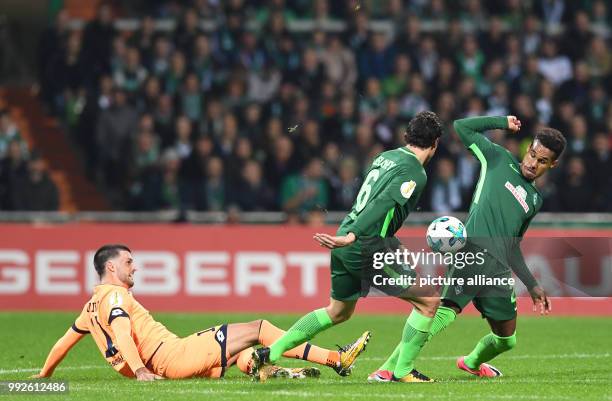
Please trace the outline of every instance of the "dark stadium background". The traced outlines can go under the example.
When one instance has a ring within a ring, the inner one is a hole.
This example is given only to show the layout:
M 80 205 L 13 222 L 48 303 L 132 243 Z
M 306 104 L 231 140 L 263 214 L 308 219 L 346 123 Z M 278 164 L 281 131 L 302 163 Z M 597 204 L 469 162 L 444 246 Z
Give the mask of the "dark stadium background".
M 494 132 L 490 135 L 520 158 L 532 132 L 547 124 L 565 133 L 570 145 L 559 170 L 537 183 L 545 198 L 544 212 L 612 212 L 611 156 L 612 110 L 609 102 L 612 66 L 610 47 L 610 8 L 606 1 L 477 1 L 338 1 L 274 0 L 114 1 L 110 2 L 55 0 L 39 2 L 3 2 L 0 125 L 0 208 L 4 211 L 45 210 L 203 211 L 228 212 L 236 219 L 239 211 L 286 211 L 288 221 L 318 221 L 321 212 L 348 210 L 359 188 L 362 174 L 374 154 L 403 144 L 401 134 L 408 120 L 419 110 L 433 109 L 447 125 L 442 147 L 429 167 L 429 190 L 421 202 L 421 210 L 443 213 L 467 210 L 479 167 L 452 133 L 452 119 L 479 114 L 517 114 L 524 126 L 518 137 Z

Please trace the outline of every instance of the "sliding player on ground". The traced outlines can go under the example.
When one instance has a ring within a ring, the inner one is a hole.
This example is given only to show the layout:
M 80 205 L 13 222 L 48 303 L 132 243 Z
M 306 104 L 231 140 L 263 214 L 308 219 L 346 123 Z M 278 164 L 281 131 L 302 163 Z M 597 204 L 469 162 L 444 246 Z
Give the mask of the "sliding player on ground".
M 102 283 L 95 287 L 93 294 L 72 326 L 52 348 L 40 373 L 32 377 L 39 378 L 50 377 L 71 348 L 86 335 L 90 334 L 106 360 L 120 374 L 142 381 L 149 381 L 165 378 L 177 379 L 196 377 L 218 378 L 223 376 L 226 368 L 236 363 L 243 373 L 251 374 L 253 346 L 257 344 L 270 345 L 285 333 L 266 320 L 257 320 L 247 323 L 222 324 L 193 334 L 184 338 L 180 338 L 154 319 L 146 309 L 128 291 L 134 284 L 133 275 L 136 270 L 130 250 L 126 245 L 112 244 L 101 247 L 94 256 L 94 265 Z M 341 375 L 349 374 L 361 346 L 360 341 L 356 341 L 352 346 L 342 347 L 340 351 L 327 350 L 308 343 L 298 345 L 282 354 L 287 357 L 301 359 L 331 367 Z M 257 378 L 264 380 L 270 377 L 318 377 L 320 373 L 317 368 L 299 368 L 293 369 L 270 366 L 259 371 Z M 363 338 L 370 334 L 364 333 Z
M 451 267 L 448 273 L 450 277 L 468 277 L 483 273 L 490 277 L 511 277 L 513 270 L 528 290 L 534 303 L 534 311 L 538 305 L 541 313 L 546 315 L 551 309 L 551 305 L 544 291 L 538 284 L 527 267 L 520 248 L 520 242 L 530 223 L 542 206 L 542 198 L 533 181 L 557 165 L 566 145 L 566 140 L 560 132 L 551 128 L 540 129 L 535 135 L 520 164 L 507 149 L 489 141 L 482 133 L 487 130 L 504 129 L 517 133 L 522 125 L 515 116 L 502 117 L 475 117 L 454 121 L 454 127 L 464 145 L 471 151 L 481 164 L 480 176 L 475 191 L 466 225 L 466 229 L 472 239 L 483 244 L 487 249 L 485 263 L 476 270 L 470 270 L 469 266 L 459 270 Z M 457 367 L 471 374 L 482 377 L 501 376 L 501 372 L 487 362 L 516 345 L 516 298 L 513 286 L 500 286 L 496 288 L 468 288 L 464 286 L 446 286 L 442 293 L 442 303 L 437 312 L 431 329 L 430 338 L 449 326 L 468 303 L 473 302 L 475 306 L 487 320 L 492 331 L 482 338 L 471 352 L 457 360 Z
M 362 291 L 362 273 L 369 263 L 363 253 L 368 239 L 379 238 L 398 241 L 394 237 L 410 212 L 414 210 L 426 184 L 427 177 L 423 167 L 434 155 L 443 129 L 439 118 L 432 112 L 420 112 L 411 120 L 404 136 L 408 145 L 381 153 L 372 164 L 350 212 L 342 222 L 335 236 L 324 234 L 315 234 L 314 238 L 320 245 L 331 249 L 331 298 L 328 306 L 311 312 L 300 319 L 281 337 L 269 347 L 260 348 L 253 355 L 257 368 L 267 363 L 275 363 L 283 353 L 299 344 L 311 339 L 317 334 L 349 319 L 352 315 Z M 411 303 L 415 307 L 406 322 L 401 339 L 389 361 L 388 365 L 393 372 L 393 380 L 403 382 L 428 382 L 432 380 L 414 369 L 414 362 L 427 338 L 439 301 L 439 294 L 432 288 L 423 288 L 420 295 L 400 293 L 399 297 Z

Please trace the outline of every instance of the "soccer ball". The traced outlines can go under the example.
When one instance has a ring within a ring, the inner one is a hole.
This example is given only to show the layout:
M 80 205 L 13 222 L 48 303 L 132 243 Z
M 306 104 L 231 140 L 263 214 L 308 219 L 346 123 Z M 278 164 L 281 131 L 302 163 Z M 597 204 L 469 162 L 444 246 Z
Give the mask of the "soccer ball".
M 463 248 L 467 240 L 467 232 L 463 223 L 457 218 L 450 216 L 444 216 L 436 219 L 428 226 L 426 238 L 428 246 L 435 252 L 455 252 Z

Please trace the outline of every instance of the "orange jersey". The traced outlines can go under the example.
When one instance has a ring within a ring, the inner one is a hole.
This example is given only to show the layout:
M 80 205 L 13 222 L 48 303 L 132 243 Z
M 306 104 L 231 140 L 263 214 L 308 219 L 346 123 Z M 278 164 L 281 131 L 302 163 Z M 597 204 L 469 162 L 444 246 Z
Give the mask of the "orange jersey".
M 112 367 L 121 374 L 128 376 L 134 376 L 121 354 L 121 350 L 117 349 L 115 345 L 115 336 L 110 323 L 116 318 L 129 318 L 131 325 L 131 334 L 141 359 L 145 365 L 163 342 L 179 338 L 163 325 L 153 319 L 149 312 L 138 302 L 126 288 L 115 285 L 106 284 L 96 286 L 91 298 L 85 305 L 81 313 L 73 325 L 73 329 L 80 333 L 90 333 L 102 354 Z

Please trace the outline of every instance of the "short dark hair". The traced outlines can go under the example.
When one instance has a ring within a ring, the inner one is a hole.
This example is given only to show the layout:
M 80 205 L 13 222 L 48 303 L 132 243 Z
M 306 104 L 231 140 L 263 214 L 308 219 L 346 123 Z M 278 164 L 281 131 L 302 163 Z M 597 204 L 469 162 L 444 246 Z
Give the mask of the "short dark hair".
M 97 250 L 94 256 L 94 267 L 100 278 L 102 278 L 105 272 L 105 263 L 109 260 L 117 256 L 122 251 L 132 252 L 126 245 L 120 244 L 106 244 Z
M 423 111 L 416 114 L 410 121 L 404 135 L 404 138 L 407 144 L 425 149 L 434 146 L 438 138 L 442 135 L 443 129 L 441 121 L 435 113 L 430 111 Z
M 543 146 L 555 153 L 555 160 L 559 158 L 562 154 L 566 147 L 567 142 L 565 138 L 561 132 L 553 128 L 546 127 L 537 132 L 534 137 L 534 142 L 536 141 L 540 142 Z

